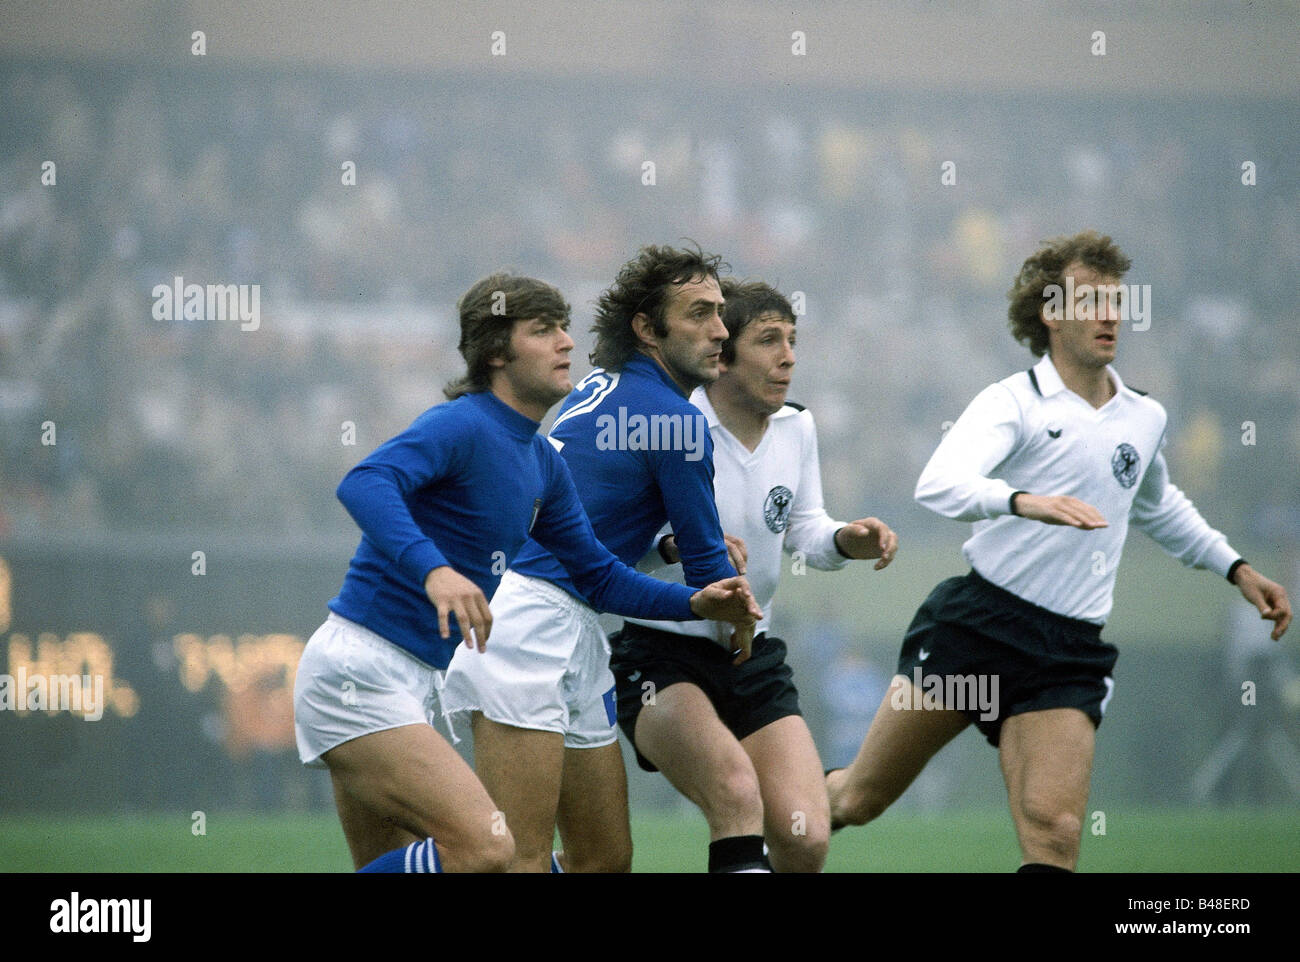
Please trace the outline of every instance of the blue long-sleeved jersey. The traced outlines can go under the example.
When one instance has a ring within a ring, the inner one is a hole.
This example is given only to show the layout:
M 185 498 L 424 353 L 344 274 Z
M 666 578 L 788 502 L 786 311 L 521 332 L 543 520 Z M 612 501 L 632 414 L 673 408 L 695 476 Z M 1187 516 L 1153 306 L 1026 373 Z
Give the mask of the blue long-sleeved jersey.
M 691 589 L 645 577 L 623 565 L 596 539 L 563 459 L 538 431 L 539 425 L 487 392 L 466 395 L 425 411 L 402 433 L 380 446 L 344 477 L 336 494 L 364 533 L 339 594 L 328 603 L 331 610 L 374 631 L 435 668 L 445 668 L 462 637 L 454 615 L 450 616 L 451 638 L 439 638 L 437 612 L 424 591 L 424 579 L 432 568 L 448 565 L 475 583 L 490 600 L 504 571 L 530 534 L 550 550 L 596 608 L 626 615 L 691 620 Z
M 681 557 L 686 584 L 698 587 L 737 574 L 729 562 L 714 497 L 713 480 L 713 441 L 704 417 L 658 364 L 645 355 L 634 354 L 618 373 L 597 369 L 582 380 L 563 404 L 549 435 L 568 465 L 581 500 L 599 540 L 625 563 L 633 566 L 645 555 L 665 521 L 671 522 Z M 527 541 L 510 567 L 519 574 L 549 580 L 596 608 L 602 606 L 567 575 L 562 564 L 536 540 Z

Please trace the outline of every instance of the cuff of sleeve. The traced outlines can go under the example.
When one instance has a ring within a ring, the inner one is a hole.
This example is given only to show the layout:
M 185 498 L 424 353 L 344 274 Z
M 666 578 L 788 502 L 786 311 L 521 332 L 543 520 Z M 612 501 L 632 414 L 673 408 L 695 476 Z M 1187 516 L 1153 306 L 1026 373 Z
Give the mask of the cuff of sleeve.
M 840 546 L 838 542 L 838 532 L 847 526 L 841 525 L 834 530 L 831 537 L 831 542 L 835 552 L 841 558 L 848 560 L 854 560 L 851 556 L 847 555 Z
M 1207 551 L 1202 563 L 1203 567 L 1227 577 L 1235 562 L 1241 559 L 1241 555 L 1224 540 L 1220 540 Z
M 683 585 L 672 584 L 668 586 L 673 589 L 671 600 L 673 604 L 679 606 L 677 613 L 669 620 L 686 621 L 700 620 L 699 616 L 695 614 L 690 605 L 690 601 L 697 589 L 693 589 Z
M 1000 480 L 990 479 L 988 487 L 980 494 L 979 501 L 985 518 L 994 518 L 1010 514 L 1010 497 L 1017 492 L 1016 488 Z
M 431 540 L 414 544 L 404 551 L 398 562 L 399 569 L 418 584 L 423 586 L 423 582 L 429 571 L 437 567 L 448 565 L 448 561 Z

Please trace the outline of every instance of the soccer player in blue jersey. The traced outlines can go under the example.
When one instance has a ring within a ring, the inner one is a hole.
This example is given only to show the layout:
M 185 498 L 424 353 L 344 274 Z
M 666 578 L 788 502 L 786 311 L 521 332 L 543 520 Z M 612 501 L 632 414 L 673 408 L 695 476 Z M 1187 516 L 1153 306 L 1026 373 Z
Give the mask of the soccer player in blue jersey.
M 743 580 L 735 577 L 696 591 L 678 585 L 675 594 L 622 564 L 596 540 L 564 463 L 537 430 L 546 410 L 569 391 L 569 307 L 556 289 L 533 279 L 496 273 L 475 284 L 460 301 L 461 345 L 469 372 L 445 390 L 450 402 L 428 409 L 411 426 L 360 462 L 339 484 L 338 495 L 362 530 L 361 541 L 327 621 L 313 634 L 302 656 L 295 682 L 295 730 L 303 763 L 329 767 L 342 826 L 356 867 L 364 871 L 495 871 L 509 867 L 515 850 L 508 823 L 476 776 L 432 725 L 438 714 L 442 674 L 460 641 L 484 651 L 493 625 L 488 603 L 502 572 L 530 534 L 558 557 L 569 577 L 601 608 L 630 614 L 655 612 L 674 619 L 709 618 L 735 622 L 743 634 L 761 614 Z
M 717 379 L 722 346 L 727 337 L 718 274 L 719 258 L 696 251 L 650 246 L 623 267 L 597 304 L 592 372 L 578 384 L 557 415 L 549 437 L 567 463 L 597 536 L 623 561 L 634 565 L 649 549 L 665 521 L 673 523 L 687 585 L 702 585 L 735 575 L 714 502 L 712 442 L 705 418 L 687 399 L 693 388 Z M 450 717 L 472 716 L 476 771 L 505 813 L 517 845 L 516 871 L 550 871 L 552 841 L 558 824 L 567 871 L 627 871 L 632 864 L 626 774 L 617 740 L 614 679 L 609 669 L 609 645 L 592 609 L 596 602 L 535 539 L 520 551 L 491 603 L 498 631 L 487 653 L 459 650 L 448 671 L 443 703 Z M 732 640 L 736 659 L 748 658 L 751 636 Z
M 1292 620 L 1286 589 L 1251 568 L 1170 480 L 1163 453 L 1168 418 L 1162 405 L 1124 383 L 1113 367 L 1122 320 L 1120 280 L 1131 262 L 1108 238 L 1089 231 L 1048 243 L 1024 262 L 1011 291 L 1010 321 L 1013 335 L 1041 359 L 1030 369 L 1002 379 L 977 395 L 938 446 L 916 485 L 916 500 L 946 517 L 974 524 L 962 551 L 972 571 L 940 583 L 922 604 L 905 635 L 896 675 L 851 766 L 826 775 L 832 818 L 841 824 L 865 824 L 893 803 L 939 749 L 972 723 L 997 747 L 1025 872 L 1069 872 L 1077 866 L 1092 766 L 1096 731 L 1115 687 L 1111 675 L 1119 650 L 1101 639 L 1129 525 L 1140 529 L 1187 566 L 1211 570 L 1233 584 L 1273 625 L 1272 638 L 1278 641 Z M 1062 290 L 1075 296 L 1062 304 Z

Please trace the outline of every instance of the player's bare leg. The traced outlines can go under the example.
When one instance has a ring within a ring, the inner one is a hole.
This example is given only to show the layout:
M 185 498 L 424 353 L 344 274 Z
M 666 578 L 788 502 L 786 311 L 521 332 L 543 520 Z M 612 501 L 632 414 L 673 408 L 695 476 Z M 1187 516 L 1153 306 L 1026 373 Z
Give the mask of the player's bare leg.
M 561 864 L 566 872 L 630 872 L 632 862 L 632 842 L 629 817 L 626 773 L 621 750 L 617 742 L 600 748 L 565 748 L 557 823 L 563 849 Z
M 697 685 L 680 681 L 656 693 L 652 703 L 642 709 L 636 720 L 635 737 L 637 748 L 667 777 L 674 787 L 699 807 L 709 823 L 711 841 L 739 836 L 761 836 L 763 832 L 763 809 L 758 777 L 747 753 L 718 717 L 712 703 Z
M 759 780 L 764 817 L 764 834 L 773 870 L 779 872 L 820 872 L 824 864 L 830 840 L 830 813 L 821 761 L 804 718 L 792 715 L 777 720 L 739 742 L 752 761 Z
M 515 857 L 509 872 L 549 872 L 564 761 L 563 735 L 557 732 L 526 729 L 498 723 L 475 711 L 472 721 L 476 773 L 501 808 L 515 841 Z
M 356 869 L 367 864 L 379 855 L 421 840 L 421 838 L 399 826 L 392 816 L 380 816 L 346 793 L 339 779 L 332 778 L 333 790 L 336 807 L 345 837 Z
M 1095 727 L 1086 714 L 1076 708 L 1060 708 L 1019 714 L 1006 719 L 1001 729 L 999 751 L 1010 806 L 1025 863 L 1039 863 L 1073 870 L 1077 863 L 1088 795 L 1095 741 Z
M 831 772 L 826 778 L 833 824 L 862 825 L 879 816 L 906 790 L 937 752 L 971 723 L 963 713 L 953 710 L 916 708 L 921 703 L 918 692 L 905 676 L 894 677 L 854 761 L 845 769 Z
M 514 843 L 507 826 L 494 816 L 498 810 L 482 784 L 454 749 L 430 725 L 414 724 L 360 736 L 331 749 L 322 756 L 330 769 L 340 819 L 355 867 L 360 868 L 392 849 L 413 841 L 434 837 L 444 872 L 477 872 L 504 871 L 513 858 Z

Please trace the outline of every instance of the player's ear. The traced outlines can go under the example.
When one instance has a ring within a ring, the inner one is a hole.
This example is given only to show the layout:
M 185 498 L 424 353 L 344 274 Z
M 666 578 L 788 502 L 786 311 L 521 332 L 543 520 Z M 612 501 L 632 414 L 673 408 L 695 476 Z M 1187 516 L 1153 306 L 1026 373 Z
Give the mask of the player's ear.
M 631 330 L 641 347 L 657 347 L 658 340 L 656 336 L 652 319 L 643 312 L 638 312 L 633 317 L 631 323 Z
M 1053 303 L 1049 300 L 1040 307 L 1039 315 L 1041 323 L 1050 331 L 1058 331 L 1060 327 L 1060 319 L 1056 316 L 1057 312 L 1049 309 Z
M 511 361 L 515 359 L 514 341 L 521 327 L 521 322 L 515 321 L 512 325 L 509 338 L 500 350 L 496 351 L 488 358 L 487 363 L 490 368 L 495 369 L 503 368 Z
M 510 349 L 510 345 L 506 345 L 505 351 L 496 351 L 490 355 L 487 361 L 488 366 L 493 369 L 499 369 L 505 367 L 510 360 L 513 359 L 514 353 Z

